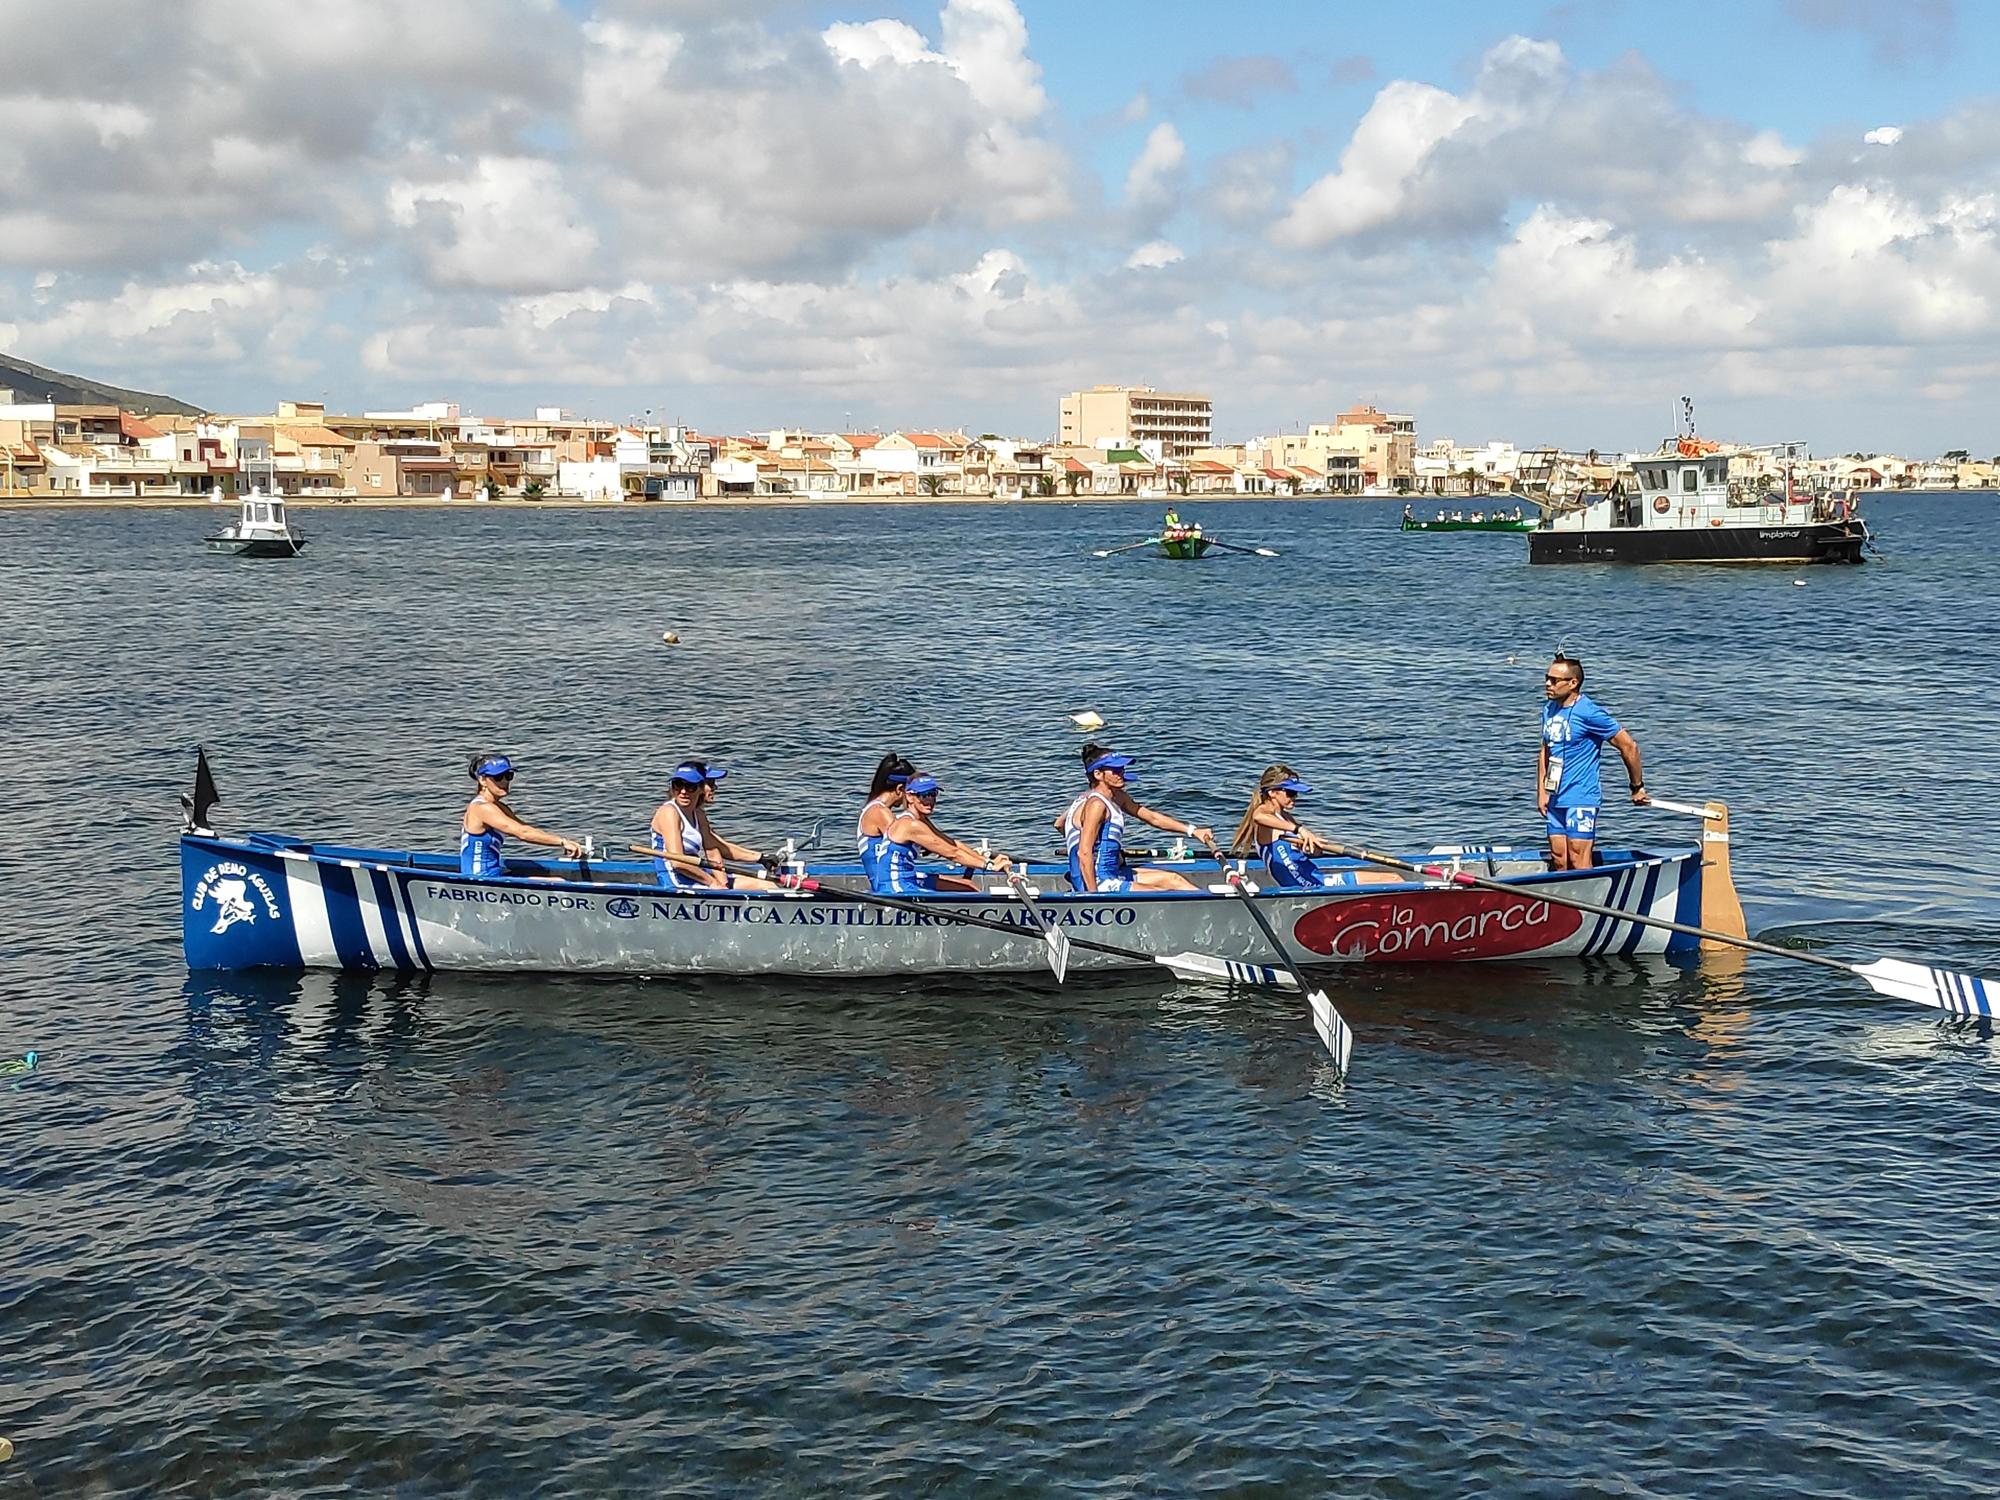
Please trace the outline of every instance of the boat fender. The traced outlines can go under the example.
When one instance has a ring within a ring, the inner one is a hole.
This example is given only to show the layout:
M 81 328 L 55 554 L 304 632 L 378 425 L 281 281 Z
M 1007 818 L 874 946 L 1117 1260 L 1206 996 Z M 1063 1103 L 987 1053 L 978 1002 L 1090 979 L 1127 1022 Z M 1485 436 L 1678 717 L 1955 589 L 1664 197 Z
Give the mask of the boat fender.
M 1656 513 L 1665 514 L 1670 508 L 1670 502 L 1665 495 L 1655 497 L 1653 507 Z

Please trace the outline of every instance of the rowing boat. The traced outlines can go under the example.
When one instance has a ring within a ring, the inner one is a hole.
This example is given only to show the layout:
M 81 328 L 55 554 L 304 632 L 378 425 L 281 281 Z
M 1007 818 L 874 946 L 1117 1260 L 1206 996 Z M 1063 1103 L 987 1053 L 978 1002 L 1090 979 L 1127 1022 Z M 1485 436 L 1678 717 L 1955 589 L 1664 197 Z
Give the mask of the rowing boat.
M 1199 529 L 1169 531 L 1163 534 L 1159 542 L 1160 550 L 1165 557 L 1176 560 L 1196 560 L 1202 557 L 1213 544 L 1213 539 L 1204 535 Z
M 1533 531 L 1539 523 L 1536 519 L 1524 517 L 1493 517 L 1474 520 L 1453 518 L 1428 520 L 1419 520 L 1406 513 L 1402 520 L 1401 529 L 1406 532 L 1494 532 L 1517 533 Z
M 1301 965 L 1556 958 L 1693 951 L 1695 940 L 1614 916 L 1593 916 L 1558 903 L 1578 899 L 1627 915 L 1691 923 L 1701 913 L 1702 855 L 1693 845 L 1613 850 L 1591 871 L 1551 873 L 1536 850 L 1441 845 L 1420 858 L 1505 883 L 1507 892 L 1457 888 L 1443 879 L 1309 889 L 1253 889 L 1254 913 L 1209 860 L 1155 860 L 1201 884 L 1196 891 L 1110 895 L 1071 892 L 1059 865 L 1030 865 L 1031 907 L 993 876 L 979 892 L 903 897 L 896 910 L 870 899 L 858 864 L 816 864 L 800 870 L 822 888 L 765 892 L 663 889 L 647 862 L 509 859 L 504 877 L 461 876 L 456 855 L 314 843 L 272 832 L 225 836 L 192 827 L 180 839 L 184 947 L 190 969 L 313 968 L 850 977 L 1034 970 L 1042 964 L 1041 918 L 1069 934 L 1137 952 L 1139 959 L 1079 951 L 1072 968 L 1115 966 L 1187 948 L 1245 964 L 1268 964 L 1272 948 L 1253 917 L 1262 914 Z M 1330 859 L 1321 868 L 1350 879 L 1362 866 Z

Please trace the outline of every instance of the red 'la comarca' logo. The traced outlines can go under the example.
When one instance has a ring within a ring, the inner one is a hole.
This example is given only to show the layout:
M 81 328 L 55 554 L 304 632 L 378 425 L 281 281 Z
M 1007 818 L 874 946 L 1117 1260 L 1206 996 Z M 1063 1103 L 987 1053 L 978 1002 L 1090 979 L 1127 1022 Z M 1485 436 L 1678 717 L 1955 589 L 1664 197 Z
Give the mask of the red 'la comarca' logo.
M 1420 961 L 1498 958 L 1533 952 L 1572 936 L 1582 925 L 1583 913 L 1540 899 L 1524 899 L 1479 891 L 1438 890 L 1418 896 L 1364 897 L 1316 907 L 1298 917 L 1293 937 L 1309 950 L 1339 958 Z

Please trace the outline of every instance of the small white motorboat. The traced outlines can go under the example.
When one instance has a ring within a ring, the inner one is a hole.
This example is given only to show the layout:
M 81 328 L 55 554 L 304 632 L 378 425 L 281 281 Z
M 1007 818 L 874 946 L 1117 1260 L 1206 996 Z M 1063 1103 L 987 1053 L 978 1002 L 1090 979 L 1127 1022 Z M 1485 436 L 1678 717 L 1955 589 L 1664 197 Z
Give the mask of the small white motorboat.
M 254 490 L 242 498 L 238 519 L 205 540 L 208 551 L 247 557 L 292 557 L 302 551 L 307 538 L 288 524 L 283 499 Z

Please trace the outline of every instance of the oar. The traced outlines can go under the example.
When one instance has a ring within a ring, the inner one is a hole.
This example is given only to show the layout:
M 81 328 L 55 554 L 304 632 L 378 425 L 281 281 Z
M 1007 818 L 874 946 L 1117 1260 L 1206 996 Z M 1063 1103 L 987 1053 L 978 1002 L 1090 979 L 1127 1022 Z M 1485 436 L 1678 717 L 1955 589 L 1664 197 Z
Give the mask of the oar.
M 1280 969 L 1188 951 L 1162 955 L 1079 937 L 1064 937 L 1064 946 L 1164 967 L 1181 979 L 1290 989 L 1297 983 L 1293 977 Z M 963 925 L 1034 942 L 1044 942 L 1044 931 L 1032 931 L 965 913 L 938 909 L 928 904 L 862 891 L 822 886 L 816 879 L 786 874 L 775 876 L 780 885 L 828 900 L 848 900 L 918 914 L 932 920 Z M 710 868 L 690 857 L 635 844 L 626 846 L 634 852 L 693 868 Z M 769 874 L 763 867 L 724 859 L 724 868 L 744 873 Z
M 1019 870 L 1010 868 L 1007 874 L 1007 884 L 1022 904 L 1030 919 L 1042 932 L 1048 948 L 1048 961 L 1058 985 L 1064 981 L 1068 958 L 1069 940 L 1050 916 L 1035 905 L 1036 891 L 1027 885 L 1025 877 Z
M 1335 1061 L 1337 1074 L 1343 1078 L 1347 1074 L 1353 1046 L 1353 1033 L 1323 990 L 1311 989 L 1288 950 L 1280 940 L 1239 873 L 1229 869 L 1220 851 L 1210 844 L 1211 854 L 1224 869 L 1226 879 L 1270 944 L 1293 981 L 1306 998 L 1314 1028 Z
M 1282 555 L 1278 550 L 1262 546 L 1252 547 L 1228 543 L 1215 538 L 1209 538 L 1210 545 L 1227 550 L 1263 557 L 1272 558 Z
M 1746 937 L 1623 910 L 1551 892 L 1545 884 L 1518 886 L 1441 866 L 1415 863 L 1361 848 L 1327 842 L 1327 852 L 1464 886 L 1495 891 L 1525 901 L 1541 900 L 1597 915 L 1680 933 L 1758 953 L 1805 962 L 1857 976 L 1879 994 L 1957 1014 L 1990 1017 L 2000 1014 L 2000 982 L 1896 958 L 1882 958 L 1866 964 L 1855 964 Z
M 1140 542 L 1112 548 L 1093 551 L 1090 555 L 1095 558 L 1104 558 L 1114 554 L 1154 545 L 1160 542 L 1163 538 L 1155 536 Z

